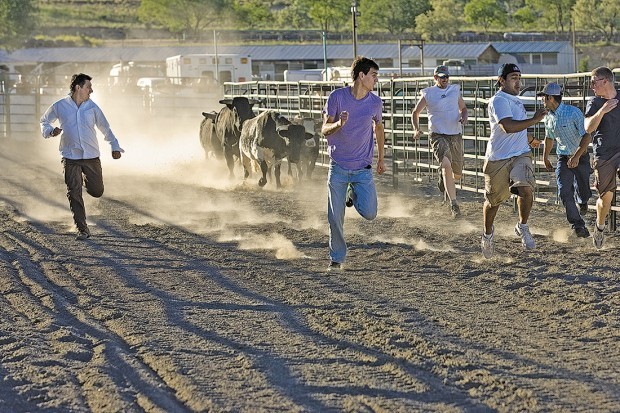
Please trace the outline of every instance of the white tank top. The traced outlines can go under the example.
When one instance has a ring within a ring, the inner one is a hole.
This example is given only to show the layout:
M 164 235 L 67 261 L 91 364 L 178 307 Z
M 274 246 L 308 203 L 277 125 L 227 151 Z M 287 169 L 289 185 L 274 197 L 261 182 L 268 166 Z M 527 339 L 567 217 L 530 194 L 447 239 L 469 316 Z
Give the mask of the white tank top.
M 450 135 L 460 134 L 462 131 L 460 121 L 459 99 L 460 95 L 460 86 L 455 84 L 450 84 L 443 90 L 436 85 L 422 90 L 422 95 L 426 100 L 429 123 L 429 129 L 431 132 Z

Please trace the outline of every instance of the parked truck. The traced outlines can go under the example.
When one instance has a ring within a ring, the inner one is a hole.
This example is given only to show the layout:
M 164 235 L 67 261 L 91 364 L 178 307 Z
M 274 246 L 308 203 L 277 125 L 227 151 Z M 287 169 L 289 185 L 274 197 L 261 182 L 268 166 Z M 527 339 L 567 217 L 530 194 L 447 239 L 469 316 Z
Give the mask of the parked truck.
M 246 55 L 231 54 L 187 54 L 174 56 L 166 58 L 166 75 L 173 84 L 179 84 L 184 85 L 198 83 L 210 83 L 237 82 L 252 81 L 252 64 L 250 56 Z

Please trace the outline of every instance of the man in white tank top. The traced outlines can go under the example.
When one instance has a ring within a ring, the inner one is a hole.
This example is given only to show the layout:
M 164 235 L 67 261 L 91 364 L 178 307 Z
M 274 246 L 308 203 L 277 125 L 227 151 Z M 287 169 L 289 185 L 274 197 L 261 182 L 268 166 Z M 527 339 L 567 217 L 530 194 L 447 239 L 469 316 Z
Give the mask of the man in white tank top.
M 428 128 L 434 155 L 440 165 L 440 176 L 438 186 L 440 190 L 449 198 L 452 215 L 456 218 L 460 216 L 460 210 L 456 200 L 456 191 L 455 182 L 461 178 L 463 166 L 463 156 L 462 125 L 467 122 L 467 109 L 461 94 L 459 85 L 449 83 L 449 69 L 445 66 L 438 66 L 434 72 L 435 85 L 421 90 L 422 97 L 413 110 L 411 117 L 415 139 L 419 138 L 421 134 L 419 123 L 420 113 L 426 108 L 428 115 Z

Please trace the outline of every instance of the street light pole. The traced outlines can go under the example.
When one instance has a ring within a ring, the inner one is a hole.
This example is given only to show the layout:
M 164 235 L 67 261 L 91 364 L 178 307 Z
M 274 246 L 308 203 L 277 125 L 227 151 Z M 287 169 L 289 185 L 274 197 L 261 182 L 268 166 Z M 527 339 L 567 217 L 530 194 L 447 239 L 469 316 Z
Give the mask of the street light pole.
M 358 8 L 357 0 L 353 0 L 353 2 L 351 6 L 352 20 L 352 24 L 353 44 L 353 58 L 355 59 L 357 56 L 357 24 Z

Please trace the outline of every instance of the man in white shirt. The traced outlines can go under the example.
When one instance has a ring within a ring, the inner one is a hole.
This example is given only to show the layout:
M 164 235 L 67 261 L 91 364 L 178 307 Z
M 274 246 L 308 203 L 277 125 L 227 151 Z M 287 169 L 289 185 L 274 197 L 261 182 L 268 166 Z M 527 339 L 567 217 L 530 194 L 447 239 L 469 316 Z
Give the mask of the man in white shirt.
M 542 108 L 537 110 L 532 118 L 527 118 L 526 110 L 517 96 L 520 90 L 521 71 L 516 64 L 506 63 L 499 68 L 497 85 L 501 89 L 490 99 L 488 108 L 491 130 L 491 134 L 486 150 L 486 157 L 483 169 L 485 177 L 485 200 L 483 209 L 484 225 L 484 232 L 481 238 L 482 251 L 485 258 L 490 258 L 494 252 L 494 220 L 501 203 L 510 198 L 511 194 L 516 194 L 520 221 L 515 225 L 515 233 L 521 237 L 522 244 L 526 250 L 535 248 L 535 242 L 529 230 L 527 223 L 533 202 L 533 191 L 535 182 L 531 151 L 531 147 L 539 147 L 540 141 L 528 136 L 527 128 L 541 121 L 546 114 L 546 109 Z
M 102 111 L 89 97 L 93 92 L 90 76 L 80 73 L 72 76 L 70 87 L 70 94 L 66 97 L 57 101 L 50 106 L 40 120 L 42 137 L 47 138 L 61 135 L 59 149 L 61 153 L 68 200 L 78 232 L 76 239 L 81 240 L 87 239 L 91 236 L 86 220 L 86 216 L 82 192 L 82 185 L 86 188 L 87 193 L 94 197 L 102 196 L 104 189 L 99 149 L 95 126 L 103 133 L 105 140 L 109 142 L 111 146 L 113 159 L 119 159 L 124 150 L 120 148 L 119 144 L 111 129 L 109 124 Z M 53 125 L 55 121 L 59 121 L 59 128 Z
M 467 108 L 461 94 L 459 85 L 449 83 L 450 76 L 448 66 L 437 66 L 434 72 L 435 85 L 421 90 L 422 97 L 413 110 L 411 116 L 411 120 L 415 139 L 420 138 L 419 115 L 426 107 L 428 115 L 428 126 L 431 143 L 435 157 L 440 165 L 440 175 L 438 187 L 448 197 L 452 214 L 454 218 L 460 217 L 460 210 L 456 198 L 456 191 L 455 182 L 461 178 L 464 158 L 463 152 L 462 127 L 467 121 Z

